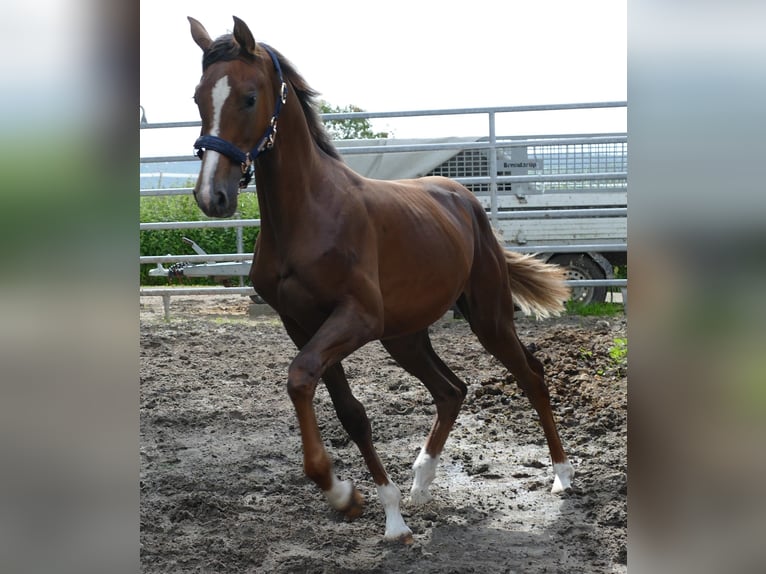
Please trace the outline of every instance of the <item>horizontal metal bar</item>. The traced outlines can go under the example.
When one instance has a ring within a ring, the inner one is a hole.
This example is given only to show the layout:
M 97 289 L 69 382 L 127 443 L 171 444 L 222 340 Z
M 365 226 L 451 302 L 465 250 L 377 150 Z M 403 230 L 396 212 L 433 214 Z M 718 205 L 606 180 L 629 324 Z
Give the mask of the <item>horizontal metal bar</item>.
M 338 151 L 343 155 L 353 155 L 387 153 L 398 153 L 443 150 L 494 149 L 520 147 L 536 147 L 574 145 L 591 145 L 617 143 L 627 143 L 627 135 L 616 135 L 612 136 L 539 138 L 531 139 L 498 140 L 495 144 L 488 141 L 462 142 L 450 142 L 426 144 L 393 144 L 382 146 L 373 145 L 343 146 L 337 145 Z M 197 157 L 190 154 L 189 156 L 161 156 L 140 158 L 140 163 L 167 163 L 193 160 Z
M 354 155 L 374 153 L 390 153 L 413 152 L 440 150 L 490 149 L 516 147 L 530 147 L 599 144 L 612 143 L 627 143 L 627 136 L 604 136 L 590 138 L 586 137 L 572 138 L 499 141 L 492 143 L 488 141 L 462 142 L 450 142 L 427 144 L 393 144 L 382 146 L 372 145 L 366 146 L 362 145 L 356 146 L 338 146 L 338 151 L 344 155 Z
M 504 246 L 508 249 L 520 253 L 577 253 L 600 252 L 614 252 L 627 251 L 627 243 L 577 244 L 537 245 L 518 245 L 505 242 Z M 195 263 L 224 262 L 234 262 L 251 263 L 253 255 L 252 253 L 230 253 L 224 254 L 188 255 L 140 256 L 139 264 L 154 264 L 182 262 Z
M 193 188 L 151 188 L 147 189 L 140 189 L 140 197 L 161 196 L 166 196 L 189 195 L 193 194 Z
M 140 197 L 170 196 L 193 195 L 193 188 L 189 187 L 190 188 L 149 188 L 140 190 Z M 239 190 L 239 193 L 254 193 L 257 191 L 255 185 L 251 184 L 249 187 Z
M 195 127 L 201 127 L 201 120 L 194 120 L 192 121 L 170 122 L 149 123 L 141 124 L 139 129 L 157 129 L 172 128 Z
M 243 277 L 249 275 L 252 265 L 251 261 L 245 262 L 230 262 L 208 263 L 196 265 L 185 266 L 180 271 L 180 275 L 187 277 L 226 277 L 239 276 Z M 155 268 L 148 273 L 152 276 L 160 275 Z M 167 276 L 167 273 L 162 274 Z
M 234 262 L 251 263 L 253 253 L 230 253 L 228 254 L 183 255 L 143 256 L 139 257 L 139 264 L 150 264 L 183 262 L 194 263 L 223 262 Z M 569 253 L 617 251 L 627 251 L 627 243 L 615 243 L 613 244 L 548 245 L 525 246 L 506 244 L 507 249 L 522 253 Z
M 618 287 L 627 287 L 627 279 L 593 279 L 589 280 L 566 280 L 565 284 L 576 287 L 605 286 Z
M 192 221 L 170 222 L 162 222 L 140 223 L 140 230 L 184 229 L 201 228 L 215 228 L 238 227 L 259 227 L 261 223 L 261 219 L 225 219 L 221 220 L 210 220 Z
M 608 137 L 615 137 L 624 138 L 627 142 L 627 132 L 588 132 L 586 133 L 558 133 L 552 134 L 548 133 L 540 134 L 527 134 L 519 136 L 497 136 L 496 140 L 499 143 L 511 142 L 523 140 L 538 139 L 542 139 L 547 140 L 551 139 L 572 138 L 585 138 Z
M 210 295 L 255 295 L 255 290 L 251 287 L 171 287 L 167 288 L 163 287 L 141 287 L 139 294 L 142 297 L 159 296 L 187 296 Z M 564 283 L 571 286 L 604 286 L 627 287 L 627 279 L 614 279 L 606 280 L 568 280 Z
M 626 171 L 618 172 L 586 173 L 581 173 L 534 175 L 498 176 L 494 179 L 498 183 L 523 183 L 546 182 L 588 181 L 627 180 L 628 175 Z M 156 196 L 187 195 L 192 193 L 192 188 L 153 188 L 140 190 L 140 196 Z M 493 179 L 489 176 L 478 176 L 474 177 L 455 177 L 451 179 L 463 184 L 475 184 L 490 183 Z M 255 186 L 251 185 L 250 187 L 239 192 L 256 192 Z
M 499 211 L 497 214 L 498 219 L 505 220 L 538 219 L 554 219 L 573 218 L 596 217 L 627 217 L 627 208 L 595 208 L 591 209 L 585 208 L 583 209 L 551 209 L 529 210 L 507 211 Z
M 321 118 L 326 121 L 332 120 L 424 116 L 470 115 L 496 113 L 510 113 L 540 111 L 554 111 L 627 107 L 627 101 L 608 101 L 606 102 L 527 105 L 517 106 L 467 108 L 451 109 L 421 110 L 410 110 L 390 112 L 338 112 L 321 114 Z M 140 124 L 140 129 L 152 129 L 190 127 L 201 127 L 201 121 L 184 121 L 180 122 L 146 123 Z
M 585 173 L 563 174 L 533 175 L 505 176 L 498 176 L 494 179 L 499 183 L 551 182 L 584 181 L 600 181 L 618 179 L 627 179 L 627 172 L 605 172 L 601 173 Z M 476 177 L 459 177 L 449 178 L 462 183 L 477 184 L 484 183 L 488 183 L 492 180 L 490 176 L 478 176 Z
M 140 197 L 172 196 L 192 195 L 194 188 L 149 188 L 140 190 Z M 491 178 L 487 176 L 481 176 L 477 177 L 454 177 L 450 179 L 465 184 L 478 184 L 490 182 Z M 600 193 L 606 190 L 602 187 L 584 189 L 578 188 L 568 188 L 564 190 L 557 190 L 548 193 Z M 528 176 L 498 176 L 497 181 L 500 183 L 512 182 L 512 177 L 530 177 Z M 240 190 L 240 193 L 257 193 L 256 187 L 251 184 L 248 188 Z M 627 185 L 620 185 L 620 187 L 608 188 L 613 191 L 627 191 Z M 478 191 L 473 193 L 478 197 L 489 197 L 489 192 Z M 498 197 L 516 195 L 510 192 L 498 191 Z M 583 181 L 585 180 L 579 179 L 573 181 Z M 621 177 L 615 179 L 625 179 Z
M 159 156 L 138 158 L 140 163 L 167 163 L 178 162 L 185 161 L 183 162 L 191 161 L 199 159 L 190 153 L 188 156 Z
M 467 115 L 497 113 L 510 113 L 540 111 L 555 111 L 606 108 L 627 107 L 627 101 L 612 101 L 606 102 L 563 104 L 548 104 L 498 107 L 486 107 L 451 109 L 421 110 L 413 110 L 390 112 L 345 112 L 321 114 L 324 120 L 337 119 L 380 118 L 423 116 Z
M 549 219 L 583 218 L 588 217 L 627 217 L 627 208 L 596 208 L 586 209 L 557 209 L 535 210 L 500 211 L 497 215 L 500 220 Z M 144 231 L 175 229 L 212 228 L 251 227 L 260 227 L 261 219 L 224 219 L 222 220 L 210 220 L 167 222 L 154 222 L 140 223 L 139 230 Z M 209 262 L 212 259 L 201 259 Z M 170 261 L 169 259 L 156 261 Z M 231 259 L 219 259 L 222 261 Z
M 251 287 L 184 287 L 170 288 L 160 287 L 156 288 L 152 287 L 142 287 L 140 290 L 140 296 L 173 296 L 196 295 L 213 295 L 220 294 L 224 295 L 231 294 L 251 295 L 255 294 L 255 290 Z
M 518 205 L 524 205 L 529 198 L 550 198 L 555 202 L 556 198 L 574 195 L 609 195 L 627 193 L 627 185 L 604 185 L 597 187 L 571 187 L 551 189 L 544 191 L 532 190 L 517 194 L 512 191 L 497 191 L 498 200 L 510 198 L 514 198 Z M 474 194 L 479 200 L 488 201 L 490 198 L 490 191 L 475 191 Z M 626 200 L 621 199 L 612 201 L 611 205 L 626 205 Z M 559 207 L 556 209 L 562 209 L 565 207 Z M 456 182 L 461 180 L 455 178 Z
M 508 242 L 504 242 L 504 245 L 508 250 L 520 253 L 537 253 L 541 254 L 554 253 L 579 253 L 618 252 L 627 251 L 627 243 L 585 244 L 547 245 L 518 245 Z
M 594 181 L 627 180 L 627 172 L 605 172 L 601 173 L 584 173 L 510 176 L 497 176 L 494 181 L 498 183 L 533 183 L 537 182 L 544 183 Z M 193 194 L 193 188 L 150 188 L 140 190 L 140 196 L 144 197 L 189 195 Z M 475 177 L 453 177 L 449 179 L 463 184 L 489 184 L 493 179 L 489 176 L 477 176 Z M 253 183 L 247 189 L 240 189 L 240 193 L 256 193 L 257 189 Z M 489 192 L 476 192 L 477 198 Z M 627 185 L 616 188 L 627 190 Z M 572 192 L 581 191 L 573 187 Z M 598 193 L 604 189 L 596 189 Z M 498 192 L 502 196 L 505 192 Z
M 239 262 L 252 259 L 254 253 L 231 253 L 227 254 L 182 255 L 146 256 L 141 256 L 139 259 L 140 264 L 152 264 L 161 263 L 184 262 L 195 263 L 200 262 L 204 263 L 211 262 Z

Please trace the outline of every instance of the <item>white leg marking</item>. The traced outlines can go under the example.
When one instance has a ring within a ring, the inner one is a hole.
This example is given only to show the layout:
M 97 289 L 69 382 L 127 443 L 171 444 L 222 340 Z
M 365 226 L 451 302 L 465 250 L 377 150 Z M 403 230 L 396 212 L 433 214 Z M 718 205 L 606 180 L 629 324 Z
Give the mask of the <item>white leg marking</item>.
M 377 490 L 380 501 L 384 509 L 386 518 L 385 539 L 390 540 L 398 540 L 404 538 L 411 537 L 411 531 L 406 525 L 400 512 L 401 493 L 397 486 L 389 480 L 389 484 L 382 486 L 377 486 Z
M 211 183 L 221 154 L 215 151 L 205 151 L 200 178 L 200 186 L 198 192 L 198 196 L 205 205 L 209 205 L 211 197 Z M 213 117 L 211 129 L 208 135 L 218 136 L 220 131 L 220 123 L 222 110 L 223 106 L 231 91 L 227 76 L 222 76 L 215 84 L 212 89 Z
M 555 494 L 565 492 L 563 491 L 571 489 L 571 481 L 574 475 L 574 467 L 568 460 L 563 463 L 554 463 L 553 468 L 555 475 L 553 486 L 551 492 Z
M 325 494 L 330 504 L 337 510 L 345 510 L 349 505 L 353 490 L 353 486 L 350 480 L 341 481 L 335 476 L 333 476 L 333 482 L 331 487 Z
M 423 504 L 432 498 L 428 489 L 435 477 L 436 469 L 440 459 L 432 457 L 426 453 L 425 447 L 423 447 L 420 452 L 413 465 L 414 477 L 410 494 L 411 502 L 415 504 Z

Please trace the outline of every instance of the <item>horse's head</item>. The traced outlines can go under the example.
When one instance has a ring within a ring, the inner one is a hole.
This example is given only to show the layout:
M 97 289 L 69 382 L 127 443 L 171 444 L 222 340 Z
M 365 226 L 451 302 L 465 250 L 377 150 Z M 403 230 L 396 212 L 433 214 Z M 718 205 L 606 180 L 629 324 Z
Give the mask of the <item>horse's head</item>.
M 257 45 L 247 25 L 235 16 L 233 34 L 222 36 L 213 42 L 203 26 L 196 20 L 189 17 L 192 38 L 203 51 L 202 76 L 194 95 L 202 121 L 201 137 L 195 143 L 202 164 L 194 192 L 197 203 L 205 214 L 216 217 L 228 217 L 236 211 L 239 188 L 246 186 L 252 174 L 252 163 L 259 154 L 271 147 L 276 130 L 276 120 L 286 95 L 286 87 L 278 60 L 271 49 L 264 45 Z

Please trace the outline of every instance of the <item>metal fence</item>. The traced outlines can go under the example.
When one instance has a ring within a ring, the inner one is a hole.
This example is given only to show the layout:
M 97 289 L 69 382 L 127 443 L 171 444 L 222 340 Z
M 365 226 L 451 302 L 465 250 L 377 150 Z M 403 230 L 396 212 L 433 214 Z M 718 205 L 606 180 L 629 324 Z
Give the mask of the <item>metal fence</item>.
M 338 149 L 348 159 L 357 154 L 421 152 L 431 150 L 456 150 L 453 156 L 424 175 L 444 175 L 465 184 L 483 202 L 494 226 L 500 229 L 510 221 L 559 220 L 624 221 L 627 215 L 627 134 L 590 134 L 500 137 L 495 134 L 497 115 L 522 112 L 626 107 L 626 102 L 602 102 L 598 103 L 392 112 L 357 112 L 322 114 L 325 120 L 439 116 L 478 114 L 488 117 L 488 136 L 472 142 L 393 144 L 382 147 L 366 145 L 343 146 Z M 542 253 L 623 252 L 627 250 L 626 233 L 596 236 L 581 242 L 574 233 L 548 244 L 520 239 L 521 233 L 505 241 L 514 251 Z M 140 257 L 140 264 L 157 264 L 161 274 L 163 263 L 198 263 L 218 265 L 232 263 L 239 266 L 224 268 L 223 275 L 246 275 L 253 254 L 244 251 L 240 240 L 235 254 L 157 255 Z M 140 296 L 162 296 L 167 314 L 171 296 L 213 294 L 255 294 L 251 287 L 141 287 Z M 230 227 L 240 228 L 260 225 L 258 218 L 217 220 L 140 223 L 140 230 Z M 543 206 L 534 198 L 550 197 L 557 192 L 559 197 L 596 198 L 603 204 L 589 205 L 584 209 Z M 569 280 L 574 287 L 608 286 L 621 288 L 625 300 L 627 279 Z M 140 189 L 141 196 L 161 196 L 191 194 L 189 187 Z M 200 121 L 142 124 L 140 129 L 199 127 Z M 189 162 L 190 156 L 141 157 L 141 164 Z M 243 192 L 255 192 L 253 185 Z

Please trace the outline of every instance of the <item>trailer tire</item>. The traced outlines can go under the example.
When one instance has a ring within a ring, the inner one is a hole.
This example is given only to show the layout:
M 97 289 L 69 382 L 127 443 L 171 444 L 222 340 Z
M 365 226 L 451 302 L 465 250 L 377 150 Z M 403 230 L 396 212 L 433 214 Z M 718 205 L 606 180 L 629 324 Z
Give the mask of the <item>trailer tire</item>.
M 547 262 L 559 265 L 565 269 L 566 278 L 572 280 L 605 279 L 607 275 L 602 268 L 590 257 L 584 253 L 572 253 L 570 254 L 558 254 L 551 257 Z M 586 304 L 594 302 L 603 303 L 606 299 L 607 288 L 605 286 L 585 287 L 581 287 L 573 286 L 571 300 Z

